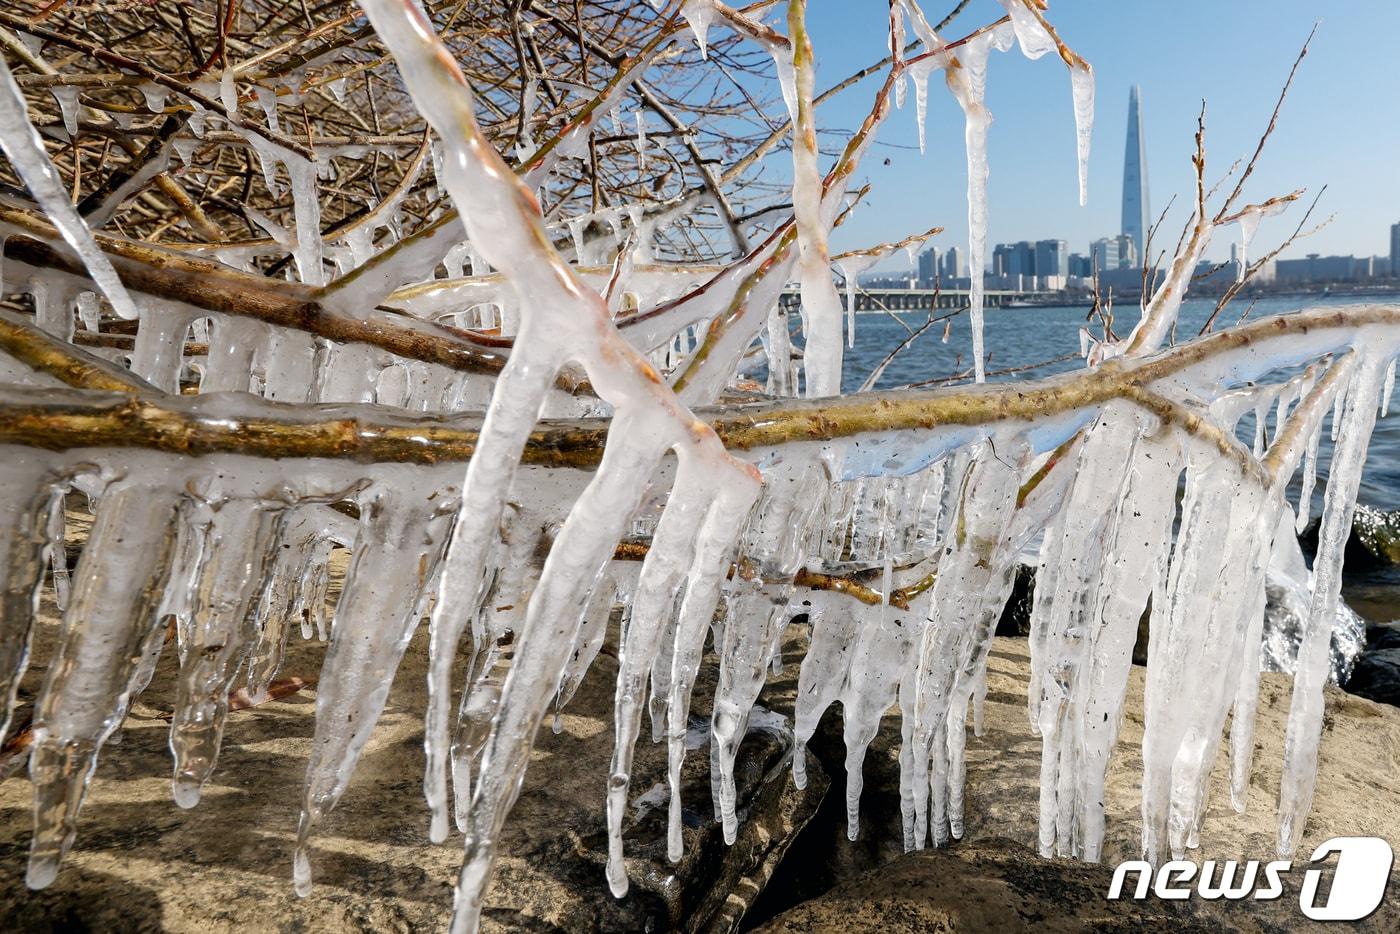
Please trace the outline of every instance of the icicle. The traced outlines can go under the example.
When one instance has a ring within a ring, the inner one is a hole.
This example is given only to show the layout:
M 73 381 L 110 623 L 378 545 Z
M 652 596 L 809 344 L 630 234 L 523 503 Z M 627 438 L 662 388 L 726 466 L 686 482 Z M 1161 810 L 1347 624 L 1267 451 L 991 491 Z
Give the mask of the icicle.
M 713 0 L 685 0 L 681 10 L 682 15 L 691 29 L 703 60 L 708 58 L 707 43 L 707 35 L 709 27 L 715 15 Z
M 1237 260 L 1236 281 L 1244 281 L 1248 265 L 1247 255 L 1248 249 L 1263 217 L 1281 214 L 1287 207 L 1289 200 L 1279 199 L 1269 201 L 1259 205 L 1250 205 L 1240 212 L 1237 221 L 1240 233 L 1240 245 Z
M 44 889 L 55 879 L 61 861 L 75 838 L 77 816 L 101 746 L 123 721 L 129 701 L 128 686 L 136 660 L 148 654 L 150 640 L 164 637 L 155 612 L 171 552 L 176 493 L 167 489 L 130 484 L 106 490 L 78 567 L 72 600 L 64 616 L 61 641 L 35 706 L 34 735 L 29 769 L 34 791 L 34 826 L 26 882 L 31 889 Z
M 57 337 L 66 342 L 71 342 L 75 331 L 73 311 L 70 304 L 73 297 L 67 284 L 60 280 L 40 278 L 31 285 L 30 292 L 35 310 L 35 324 L 42 330 Z
M 968 171 L 969 261 L 971 272 L 971 286 L 969 298 L 969 316 L 972 327 L 975 382 L 985 382 L 985 357 L 983 335 L 983 306 L 987 221 L 987 134 L 992 118 L 984 103 L 987 59 L 993 46 L 1001 50 L 1008 48 L 1014 34 L 1003 26 L 977 37 L 963 47 L 959 60 L 962 67 L 948 69 L 948 86 L 964 111 L 966 124 L 965 137 Z
M 853 348 L 855 344 L 856 314 L 855 292 L 859 275 L 879 261 L 881 257 L 873 255 L 867 256 L 858 254 L 838 261 L 837 266 L 843 278 L 846 303 L 847 346 Z
M 190 164 L 193 156 L 200 144 L 197 139 L 186 137 L 176 137 L 173 142 L 173 147 L 183 166 L 188 167 Z
M 137 308 L 106 257 L 94 240 L 89 229 L 74 207 L 37 133 L 28 120 L 25 100 L 6 63 L 0 58 L 0 146 L 40 207 L 87 268 L 93 283 L 100 288 L 121 318 L 134 321 L 138 315 Z
M 76 298 L 78 316 L 85 330 L 94 333 L 98 332 L 100 328 L 100 302 L 96 294 L 84 291 L 79 293 Z
M 151 298 L 145 307 L 137 333 L 131 363 L 131 370 L 162 391 L 169 393 L 179 393 L 179 378 L 183 363 L 184 344 L 192 316 L 186 305 Z
M 39 592 L 50 550 L 59 562 L 66 561 L 61 533 L 56 540 L 50 535 L 49 518 L 54 506 L 62 502 L 61 490 L 48 476 L 46 453 L 33 449 L 7 449 L 4 454 L 4 484 L 0 486 L 0 582 L 0 655 L 0 739 L 7 738 L 18 688 L 28 662 L 31 629 L 38 612 Z
M 607 797 L 608 855 L 606 873 L 612 893 L 619 898 L 627 893 L 628 881 L 623 862 L 621 831 L 626 812 L 633 751 L 640 727 L 646 681 L 660 647 L 662 631 L 671 621 L 678 589 L 690 568 L 713 576 L 728 568 L 727 556 L 735 533 L 735 517 L 728 516 L 728 527 L 706 529 L 712 541 L 705 557 L 715 566 L 696 568 L 698 538 L 711 501 L 723 491 L 711 488 L 699 472 L 705 469 L 689 456 L 682 456 L 670 500 L 659 522 L 640 573 L 629 624 L 623 633 L 615 698 L 615 741 Z M 703 615 L 713 614 L 714 602 L 698 609 Z
M 390 488 L 389 483 L 360 499 L 360 531 L 337 612 L 335 628 L 318 685 L 315 739 L 308 767 L 294 863 L 294 882 L 298 895 L 307 895 L 311 884 L 307 844 L 321 818 L 335 806 L 384 707 L 396 669 L 419 621 L 419 596 L 430 581 L 441 554 L 450 514 L 457 506 L 455 490 L 440 490 L 430 476 L 416 482 L 407 476 Z
M 199 800 L 203 785 L 212 772 L 217 758 L 235 675 L 251 647 L 253 615 L 250 611 L 270 560 L 276 526 L 275 514 L 269 506 L 256 500 L 205 501 L 203 516 L 194 521 L 207 524 L 196 603 L 187 638 L 181 641 L 178 689 L 171 726 L 170 746 L 175 762 L 172 789 L 175 802 L 182 808 L 192 808 Z
M 270 88 L 259 85 L 254 88 L 258 102 L 264 112 L 269 130 L 275 133 L 280 133 L 280 125 L 277 107 L 277 97 L 275 89 Z
M 70 140 L 75 139 L 78 133 L 79 93 L 79 88 L 73 85 L 55 84 L 50 89 L 52 95 L 58 104 L 64 126 Z
M 794 129 L 792 197 L 797 235 L 801 301 L 805 338 L 803 362 L 806 379 L 806 394 L 809 398 L 840 395 L 842 374 L 841 305 L 830 272 L 828 240 L 832 219 L 826 216 L 821 175 L 818 170 L 814 107 L 815 66 L 810 41 L 803 37 L 805 68 L 795 68 L 795 49 L 771 50 Z
M 1076 132 L 1076 146 L 1080 205 L 1084 206 L 1087 202 L 1088 166 L 1091 146 L 1094 112 L 1095 85 L 1092 68 L 1085 62 L 1080 61 L 1070 65 L 1070 73 Z
M 153 82 L 142 82 L 138 87 L 143 96 L 146 106 L 151 113 L 163 113 L 169 90 L 163 85 Z
M 287 152 L 282 156 L 289 175 L 294 204 L 296 243 L 294 254 L 300 280 L 308 285 L 321 286 L 326 284 L 323 256 L 324 245 L 321 233 L 321 213 L 317 187 L 317 166 L 308 160 Z
M 1295 527 L 1296 534 L 1302 535 L 1308 523 L 1316 480 L 1317 460 L 1322 429 L 1320 420 L 1318 425 L 1310 432 L 1304 458 L 1303 474 Z
M 1301 640 L 1285 742 L 1284 764 L 1280 790 L 1278 847 L 1281 855 L 1291 855 L 1299 842 L 1311 804 L 1316 779 L 1317 747 L 1322 726 L 1323 692 L 1328 669 L 1329 641 L 1339 599 L 1342 563 L 1369 441 L 1375 423 L 1383 375 L 1383 361 L 1377 356 L 1363 356 L 1347 391 L 1339 438 L 1331 463 L 1316 556 L 1313 563 L 1314 588 L 1307 626 Z
M 1397 360 L 1392 359 L 1387 369 L 1382 393 L 1381 412 L 1382 417 L 1388 416 L 1396 378 Z M 0 244 L 1 251 L 4 244 Z

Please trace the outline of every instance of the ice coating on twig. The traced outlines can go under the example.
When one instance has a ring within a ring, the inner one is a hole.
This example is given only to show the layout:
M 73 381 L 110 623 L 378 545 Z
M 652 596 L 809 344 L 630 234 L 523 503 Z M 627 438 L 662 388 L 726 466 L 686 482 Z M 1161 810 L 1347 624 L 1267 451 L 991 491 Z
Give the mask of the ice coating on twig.
M 86 224 L 74 207 L 38 134 L 28 120 L 25 100 L 7 64 L 0 58 L 0 146 L 36 200 L 87 268 L 94 283 L 100 288 L 120 317 L 131 320 L 138 317 L 138 310 L 105 254 L 98 246 Z

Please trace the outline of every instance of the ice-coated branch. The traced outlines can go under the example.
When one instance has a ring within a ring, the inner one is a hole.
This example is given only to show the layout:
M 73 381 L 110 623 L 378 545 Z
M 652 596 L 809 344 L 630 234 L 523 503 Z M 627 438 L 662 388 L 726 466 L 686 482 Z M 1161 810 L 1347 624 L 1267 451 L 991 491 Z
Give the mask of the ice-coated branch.
M 728 451 L 754 451 L 877 435 L 896 437 L 912 431 L 959 431 L 1044 421 L 1125 397 L 1223 452 L 1229 445 L 1221 430 L 1164 393 L 1184 387 L 1220 393 L 1229 386 L 1357 344 L 1372 328 L 1377 339 L 1393 341 L 1400 330 L 1400 307 L 1383 305 L 1332 306 L 1251 321 L 1140 360 L 1112 361 L 1099 368 L 1019 383 L 862 393 L 824 401 L 790 399 L 697 410 Z M 0 441 L 57 450 L 128 445 L 185 454 L 240 450 L 252 456 L 342 458 L 368 462 L 428 464 L 469 460 L 479 440 L 479 416 L 388 416 L 374 406 L 287 406 L 247 397 L 237 409 L 204 423 L 200 412 L 211 403 L 198 397 L 122 399 L 67 395 L 42 399 L 10 398 L 6 407 L 17 417 L 0 427 Z M 609 430 L 607 418 L 544 421 L 529 433 L 520 451 L 523 464 L 589 469 L 598 465 Z M 45 369 L 80 380 L 100 367 L 94 358 L 41 334 L 10 313 L 0 314 L 0 338 L 37 362 L 44 355 L 56 361 Z M 92 388 L 131 389 L 93 384 Z

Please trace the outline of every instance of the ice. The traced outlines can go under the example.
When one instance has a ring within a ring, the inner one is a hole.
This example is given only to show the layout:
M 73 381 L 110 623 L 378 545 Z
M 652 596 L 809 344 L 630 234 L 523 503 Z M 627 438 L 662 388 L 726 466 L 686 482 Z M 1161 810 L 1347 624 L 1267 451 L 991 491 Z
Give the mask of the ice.
M 604 785 L 609 886 L 626 893 L 634 750 L 649 715 L 653 742 L 665 742 L 668 779 L 640 799 L 667 803 L 667 858 L 684 859 L 682 768 L 709 741 L 713 800 L 722 835 L 733 842 L 742 819 L 735 770 L 750 728 L 786 728 L 757 702 L 771 674 L 794 662 L 792 628 L 806 617 L 793 730 L 795 784 L 806 784 L 807 750 L 824 712 L 839 703 L 845 744 L 847 836 L 859 836 L 864 755 L 894 706 L 900 716 L 903 843 L 936 846 L 965 834 L 967 762 L 979 754 L 991 639 L 1020 559 L 1039 551 L 1028 712 L 1042 744 L 1038 845 L 1048 855 L 1104 855 L 1104 781 L 1120 725 L 1137 630 L 1151 605 L 1143 781 L 1143 852 L 1157 860 L 1201 843 L 1208 777 L 1230 719 L 1231 791 L 1237 807 L 1249 783 L 1260 669 L 1274 633 L 1267 599 L 1288 567 L 1292 614 L 1307 617 L 1285 783 L 1284 842 L 1298 836 L 1310 791 L 1320 685 L 1335 669 L 1336 582 L 1366 434 L 1390 395 L 1397 338 L 1394 312 L 1378 305 L 1286 318 L 1151 355 L 1165 342 L 1210 225 L 1199 224 L 1154 297 L 1133 346 L 1084 342 L 1090 369 L 1019 386 L 792 399 L 840 392 L 840 299 L 830 266 L 846 283 L 849 340 L 856 276 L 919 237 L 832 257 L 826 239 L 859 196 L 849 187 L 888 108 L 884 87 L 862 128 L 825 179 L 818 172 L 811 52 L 798 8 L 788 26 L 799 42 L 763 40 L 797 129 L 792 219 L 763 220 L 767 238 L 734 262 L 668 261 L 677 224 L 702 203 L 687 195 L 674 202 L 613 201 L 582 215 L 559 203 L 552 181 L 638 74 L 624 73 L 509 167 L 484 138 L 462 78 L 413 4 L 365 0 L 371 20 L 439 142 L 424 140 L 414 166 L 435 160 L 429 187 L 405 171 L 396 189 L 343 206 L 361 212 L 323 243 L 320 209 L 345 193 L 318 185 L 331 154 L 358 159 L 354 146 L 304 157 L 262 137 L 281 102 L 243 73 L 200 83 L 233 114 L 239 104 L 234 77 L 262 111 L 257 127 L 216 117 L 187 175 L 201 180 L 232 132 L 262 161 L 269 190 L 289 183 L 291 201 L 268 217 L 246 206 L 271 239 L 180 250 L 252 271 L 264 257 L 290 267 L 249 295 L 289 296 L 384 336 L 458 337 L 497 356 L 498 373 L 454 366 L 151 293 L 146 247 L 104 238 L 143 277 L 134 347 L 118 394 L 53 386 L 105 363 L 66 341 L 116 338 L 82 275 L 12 265 L 6 285 L 31 299 L 34 318 L 7 315 L 0 403 L 57 416 L 58 442 L 5 422 L 0 690 L 7 720 L 24 673 L 35 598 L 47 565 L 62 631 L 39 698 L 32 884 L 47 885 L 73 838 L 76 815 L 99 749 L 152 678 L 170 633 L 179 666 L 172 724 L 174 799 L 192 806 L 218 758 L 230 693 L 261 697 L 277 677 L 293 633 L 325 642 L 292 874 L 303 895 L 311 884 L 317 829 L 344 794 L 411 639 L 428 618 L 429 695 L 424 738 L 428 836 L 464 835 L 454 930 L 476 929 L 497 851 L 538 734 L 551 711 L 556 725 L 609 638 L 617 641 L 613 758 Z M 894 49 L 907 23 L 926 47 L 910 68 L 922 124 L 928 77 L 939 68 L 967 116 L 970 217 L 976 270 L 985 265 L 987 124 L 984 85 L 990 51 L 1016 43 L 1032 58 L 1057 48 L 1072 71 L 1082 200 L 1093 92 L 1092 73 L 1061 46 L 1032 6 L 1007 0 L 1012 21 L 945 48 L 914 3 L 894 9 Z M 1304 460 L 1304 501 L 1311 497 L 1323 416 L 1336 399 L 1339 439 L 1314 583 L 1299 571 L 1293 517 L 1283 492 Z M 89 496 L 97 518 L 70 583 L 64 540 L 66 493 Z M 120 419 L 146 431 L 117 446 L 41 449 L 68 443 L 61 435 Z M 708 728 L 695 728 L 690 713 L 707 640 L 719 658 Z M 55 183 L 22 110 L 4 124 L 6 146 Z M 807 346 L 791 342 L 783 290 L 800 279 Z M 757 391 L 740 380 L 767 361 L 770 399 L 690 411 Z M 678 6 L 706 56 L 706 27 L 717 12 L 702 0 Z M 273 445 L 330 444 L 357 456 L 299 457 Z M 334 556 L 350 553 L 333 613 L 327 599 Z M 412 219 L 410 194 L 459 211 Z M 640 70 L 675 42 L 663 35 L 628 67 Z M 1245 413 L 1255 413 L 1253 449 L 1234 441 Z M 205 449 L 263 443 L 262 457 Z M 406 463 L 380 463 L 364 451 L 393 449 Z M 636 112 L 639 151 L 647 148 L 644 116 Z
M 1286 736 L 1279 804 L 1279 854 L 1291 855 L 1302 835 L 1315 787 L 1318 743 L 1322 727 L 1323 691 L 1329 668 L 1329 637 L 1337 610 L 1341 584 L 1341 566 L 1371 432 L 1374 426 L 1384 373 L 1389 361 L 1377 353 L 1363 355 L 1346 393 L 1338 440 L 1331 463 L 1316 556 L 1313 563 L 1314 587 L 1307 626 L 1301 641 Z
M 98 286 L 121 318 L 130 320 L 138 317 L 138 310 L 106 256 L 98 246 L 86 224 L 74 207 L 38 134 L 28 120 L 25 100 L 6 63 L 0 59 L 0 144 L 11 163 L 47 216 L 86 267 L 94 284 Z
M 1079 186 L 1079 202 L 1082 207 L 1087 203 L 1088 177 L 1088 168 L 1094 116 L 1094 98 L 1095 86 L 1092 67 L 1082 61 L 1070 65 L 1070 73 L 1076 132 L 1076 144 Z
M 417 9 L 378 0 L 362 4 L 379 35 L 395 56 L 412 97 L 447 146 L 440 179 L 457 204 L 470 238 L 488 263 L 512 280 L 522 300 L 522 322 L 515 349 L 500 376 L 463 487 L 462 500 L 432 617 L 426 789 L 433 811 L 434 837 L 444 831 L 446 730 L 451 664 L 458 639 L 482 592 L 481 568 L 492 545 L 524 440 L 534 424 L 553 374 L 570 357 L 583 365 L 600 396 L 614 407 L 614 420 L 601 467 L 573 505 L 550 550 L 515 643 L 515 654 L 481 758 L 465 829 L 466 856 L 459 884 L 454 930 L 474 930 L 494 860 L 494 842 L 517 793 L 533 737 L 564 670 L 594 586 L 662 452 L 673 447 L 680 458 L 699 457 L 707 481 L 721 484 L 727 495 L 751 501 L 758 491 L 755 471 L 728 458 L 714 434 L 694 420 L 636 351 L 617 333 L 605 305 L 548 246 L 535 201 L 480 136 L 466 83 Z M 720 538 L 738 535 L 732 527 L 716 533 Z M 672 497 L 684 500 L 684 491 L 673 488 Z
M 70 139 L 76 139 L 78 132 L 79 100 L 79 88 L 72 85 L 57 84 L 51 88 L 51 93 L 59 107 L 64 127 Z
M 832 220 L 824 209 L 822 179 L 819 169 L 814 109 L 815 67 L 811 43 L 803 26 L 793 26 L 802 30 L 800 39 L 794 39 L 791 55 L 775 53 L 774 58 L 794 129 L 792 193 L 798 240 L 800 283 L 805 335 L 804 364 L 807 397 L 835 396 L 840 393 L 842 358 L 840 299 L 831 275 L 828 237 Z M 794 23 L 801 23 L 802 6 L 792 6 L 788 15 Z
M 952 65 L 947 70 L 947 85 L 965 114 L 965 138 L 968 172 L 969 265 L 971 273 L 969 312 L 973 337 L 974 376 L 976 382 L 985 382 L 985 355 L 983 333 L 983 304 L 988 214 L 987 203 L 988 164 L 987 159 L 987 134 L 992 118 L 985 105 L 986 62 L 993 47 L 1003 51 L 1009 48 L 1015 34 L 1008 24 L 991 30 L 973 39 L 961 48 L 957 60 L 961 67 Z
M 716 14 L 712 0 L 685 0 L 681 10 L 682 15 L 691 29 L 702 58 L 708 58 L 707 39 L 708 30 Z
M 311 880 L 305 847 L 318 822 L 338 801 L 388 697 L 394 674 L 420 619 L 420 597 L 432 579 L 441 554 L 449 521 L 458 505 L 455 489 L 440 487 L 431 475 L 382 485 L 359 498 L 360 528 L 318 687 L 316 730 L 306 778 L 295 863 L 295 883 L 298 894 L 307 895 Z
M 46 888 L 56 877 L 61 860 L 75 838 L 77 817 L 100 747 L 120 725 L 130 699 L 129 686 L 136 660 L 150 653 L 149 642 L 164 637 L 155 612 L 171 553 L 176 496 L 171 490 L 129 482 L 106 489 L 75 577 L 73 596 L 64 615 L 61 643 L 36 702 L 29 772 L 34 788 L 34 831 L 25 883 L 32 889 Z
M 6 465 L 4 490 L 0 497 L 0 558 L 6 571 L 0 596 L 0 618 L 6 622 L 0 630 L 0 738 L 8 737 L 17 691 L 28 662 L 32 625 L 38 609 L 39 591 L 51 550 L 60 563 L 64 562 L 61 536 L 55 543 L 50 532 L 50 514 L 61 499 L 61 478 L 53 476 L 41 453 L 33 450 L 7 449 L 4 456 Z
M 1397 360 L 1392 360 L 1387 370 L 1381 397 L 1381 417 L 1385 417 L 1389 415 L 1391 401 L 1395 384 L 1397 364 Z
M 1240 213 L 1237 220 L 1240 236 L 1240 244 L 1236 262 L 1237 281 L 1244 281 L 1248 267 L 1248 249 L 1264 216 L 1280 214 L 1289 204 L 1289 199 L 1272 199 L 1264 204 L 1248 206 Z
M 187 809 L 198 803 L 203 785 L 212 772 L 217 758 L 234 678 L 253 642 L 252 608 L 272 550 L 277 516 L 271 505 L 256 501 L 222 499 L 217 489 L 205 494 L 191 506 L 186 521 L 194 524 L 203 540 L 196 601 L 192 617 L 182 632 L 179 644 L 180 666 L 177 697 L 171 728 L 170 746 L 174 759 L 173 797 L 179 806 Z

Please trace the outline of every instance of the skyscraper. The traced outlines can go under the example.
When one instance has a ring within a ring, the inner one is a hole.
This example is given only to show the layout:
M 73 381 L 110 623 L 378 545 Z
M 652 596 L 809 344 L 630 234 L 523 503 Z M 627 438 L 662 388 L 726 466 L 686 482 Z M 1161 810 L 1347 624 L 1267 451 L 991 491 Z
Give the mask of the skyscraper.
M 1391 226 L 1390 231 L 1390 253 L 1391 275 L 1395 277 L 1400 277 L 1400 222 Z
M 1140 87 L 1133 86 L 1130 93 L 1125 152 L 1122 199 L 1122 233 L 1132 238 L 1137 256 L 1142 257 L 1145 249 L 1147 232 L 1150 228 L 1148 181 L 1145 148 L 1143 136 Z
M 920 288 L 932 288 L 938 277 L 939 255 L 937 248 L 930 247 L 918 255 L 917 276 Z
M 1067 245 L 1065 240 L 1051 239 L 1036 241 L 1035 246 L 1035 274 L 1042 277 L 1057 276 L 1065 276 L 1069 274 Z
M 940 267 L 940 272 L 943 278 L 949 280 L 963 277 L 967 275 L 966 262 L 962 248 L 955 246 L 951 246 L 945 252 Z

